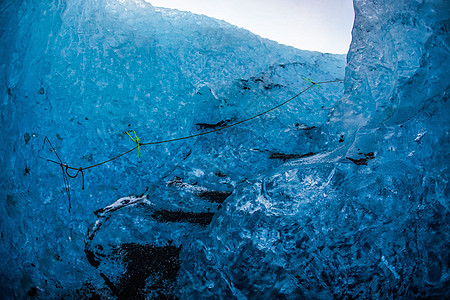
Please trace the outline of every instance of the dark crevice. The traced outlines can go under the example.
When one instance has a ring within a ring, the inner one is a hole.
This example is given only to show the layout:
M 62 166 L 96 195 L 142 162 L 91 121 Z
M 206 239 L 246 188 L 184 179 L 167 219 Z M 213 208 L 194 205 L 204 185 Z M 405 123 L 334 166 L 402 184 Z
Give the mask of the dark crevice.
M 204 226 L 208 226 L 211 222 L 215 213 L 205 212 L 198 213 L 178 211 L 162 210 L 156 210 L 151 216 L 158 221 L 167 223 L 168 222 L 184 222 L 198 224 Z
M 364 155 L 364 158 L 357 159 L 349 158 L 351 157 L 347 157 L 345 158 L 349 160 L 352 162 L 357 165 L 367 165 L 367 161 L 375 158 L 375 154 L 372 152 L 364 153 L 360 152 L 359 155 Z
M 198 126 L 199 129 L 214 129 L 218 128 L 223 127 L 230 123 L 230 120 L 223 120 L 219 122 L 214 124 L 204 123 L 197 123 L 194 125 Z
M 279 159 L 285 161 L 293 159 L 298 159 L 307 157 L 315 155 L 315 153 L 311 152 L 304 154 L 290 154 L 276 153 L 272 153 L 269 159 Z
M 181 261 L 179 257 L 181 248 L 171 245 L 160 247 L 152 245 L 130 243 L 122 244 L 118 251 L 127 265 L 126 270 L 120 281 L 117 291 L 119 299 L 147 299 L 149 292 L 157 299 L 176 299 L 176 281 L 180 267 Z
M 88 261 L 93 267 L 97 268 L 100 264 L 100 263 L 96 258 L 96 256 L 93 251 L 90 250 L 85 247 L 84 251 L 86 255 L 86 257 Z
M 357 165 L 367 165 L 367 159 L 365 158 L 355 159 L 348 157 L 345 158 L 349 160 L 352 162 Z
M 199 193 L 199 197 L 207 200 L 211 202 L 217 203 L 221 203 L 232 194 L 232 192 L 212 191 L 206 191 Z
M 101 273 L 100 274 L 100 275 L 103 279 L 105 282 L 105 283 L 110 289 L 115 296 L 119 296 L 120 292 L 119 291 L 115 286 L 109 279 L 105 274 Z

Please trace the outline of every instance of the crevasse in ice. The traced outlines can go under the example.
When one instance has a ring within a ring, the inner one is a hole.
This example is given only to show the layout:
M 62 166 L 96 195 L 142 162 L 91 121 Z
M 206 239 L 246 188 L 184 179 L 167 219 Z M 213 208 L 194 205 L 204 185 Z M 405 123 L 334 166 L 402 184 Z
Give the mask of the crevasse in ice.
M 232 298 L 419 298 L 429 296 L 448 297 L 449 273 L 448 129 L 449 7 L 446 1 L 397 1 L 390 3 L 354 0 L 355 20 L 347 63 L 344 56 L 297 50 L 261 38 L 219 20 L 172 10 L 156 8 L 140 0 L 85 0 L 45 1 L 23 0 L 0 4 L 1 166 L 1 289 L 3 298 L 87 298 L 92 297 L 130 299 L 161 297 L 192 299 L 213 297 Z M 178 142 L 142 147 L 140 159 L 135 151 L 113 162 L 84 171 L 86 188 L 81 191 L 81 176 L 70 180 L 71 213 L 60 167 L 40 157 L 58 160 L 43 138 L 47 136 L 64 163 L 83 168 L 117 155 L 136 145 L 125 132 L 133 129 L 143 143 L 191 135 L 238 122 L 285 101 L 310 85 L 303 78 L 324 81 L 344 78 L 346 83 L 328 83 L 310 90 L 278 110 L 226 130 Z

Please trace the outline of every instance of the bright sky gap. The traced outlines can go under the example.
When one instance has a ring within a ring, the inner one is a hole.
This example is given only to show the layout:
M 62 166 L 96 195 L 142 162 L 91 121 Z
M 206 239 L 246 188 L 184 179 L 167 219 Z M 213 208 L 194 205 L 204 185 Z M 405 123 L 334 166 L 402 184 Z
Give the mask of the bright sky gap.
M 154 6 L 177 9 L 183 11 L 189 11 L 219 19 L 248 30 L 262 37 L 276 41 L 281 44 L 292 46 L 299 49 L 339 54 L 347 54 L 351 39 L 351 31 L 354 19 L 354 14 L 352 0 L 270 0 L 192 0 L 188 1 L 182 0 L 145 0 Z

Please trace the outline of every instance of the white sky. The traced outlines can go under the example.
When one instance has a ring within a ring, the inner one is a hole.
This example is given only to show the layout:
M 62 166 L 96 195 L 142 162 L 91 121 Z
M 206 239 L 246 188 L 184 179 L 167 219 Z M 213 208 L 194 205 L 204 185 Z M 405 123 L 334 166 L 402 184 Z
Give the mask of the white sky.
M 342 54 L 347 53 L 351 39 L 351 33 L 354 17 L 352 0 L 145 0 L 154 6 L 159 7 L 173 8 L 184 11 L 190 11 L 197 14 L 202 14 L 226 21 L 232 24 L 246 29 L 263 37 L 271 39 L 283 44 L 293 46 L 299 49 Z

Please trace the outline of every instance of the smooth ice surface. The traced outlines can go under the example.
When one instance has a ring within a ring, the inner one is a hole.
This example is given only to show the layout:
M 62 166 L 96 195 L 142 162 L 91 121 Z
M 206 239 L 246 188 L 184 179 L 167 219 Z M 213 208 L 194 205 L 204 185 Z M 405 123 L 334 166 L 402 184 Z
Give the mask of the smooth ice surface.
M 175 297 L 193 299 L 213 297 L 234 298 L 394 298 L 448 297 L 450 244 L 448 171 L 449 121 L 448 89 L 450 8 L 446 1 L 394 1 L 389 3 L 355 0 L 355 22 L 347 64 L 343 56 L 304 51 L 279 45 L 215 19 L 154 7 L 140 0 L 89 0 L 41 1 L 23 0 L 0 4 L 0 96 L 1 100 L 0 189 L 1 266 L 0 285 L 4 298 L 94 297 L 116 298 Z M 43 139 L 47 135 L 64 163 L 83 168 L 117 155 L 135 145 L 125 132 L 134 129 L 142 143 L 185 136 L 243 120 L 287 100 L 310 84 L 303 77 L 322 82 L 345 77 L 345 84 L 331 83 L 314 88 L 278 110 L 235 127 L 193 139 L 141 148 L 142 157 L 137 159 L 135 151 L 113 162 L 84 171 L 86 189 L 81 191 L 81 178 L 70 179 L 72 212 L 68 213 L 68 202 L 60 167 L 39 157 L 57 159 Z

